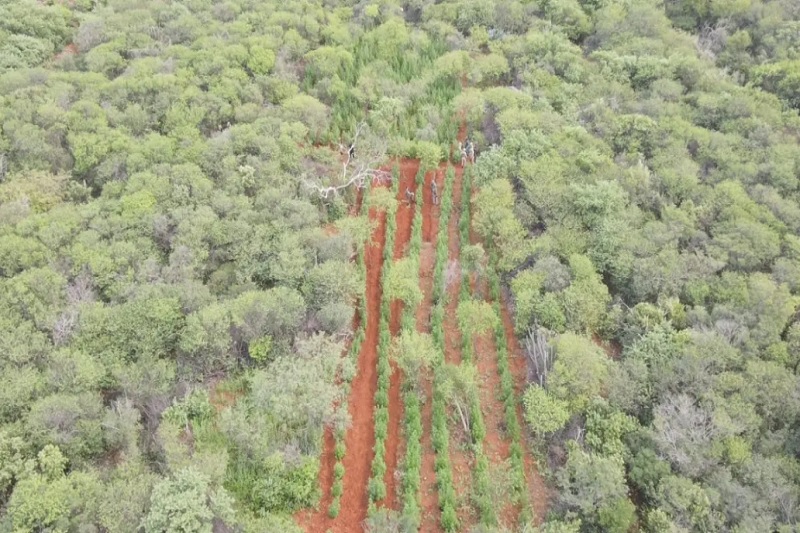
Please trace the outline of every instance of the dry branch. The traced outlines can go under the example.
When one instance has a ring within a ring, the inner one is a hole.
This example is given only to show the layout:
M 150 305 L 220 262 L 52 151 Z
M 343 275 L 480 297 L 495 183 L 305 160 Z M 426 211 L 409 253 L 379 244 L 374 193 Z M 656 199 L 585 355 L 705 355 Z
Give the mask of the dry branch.
M 352 142 L 348 145 L 339 143 L 339 152 L 343 157 L 341 174 L 337 180 L 340 184 L 334 185 L 323 185 L 303 178 L 304 186 L 317 192 L 321 197 L 326 199 L 332 196 L 336 196 L 342 191 L 354 186 L 357 190 L 364 188 L 369 181 L 374 185 L 390 182 L 392 178 L 391 173 L 379 168 L 385 160 L 387 149 L 386 140 L 370 136 L 365 131 L 366 123 L 362 122 L 357 127 Z M 351 157 L 363 133 L 364 148 L 357 156 Z

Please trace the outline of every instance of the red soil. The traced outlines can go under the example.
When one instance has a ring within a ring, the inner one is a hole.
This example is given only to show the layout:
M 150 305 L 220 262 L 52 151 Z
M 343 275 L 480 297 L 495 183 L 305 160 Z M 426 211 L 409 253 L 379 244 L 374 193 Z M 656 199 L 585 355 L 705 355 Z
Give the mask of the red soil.
M 386 443 L 386 471 L 384 479 L 386 487 L 386 499 L 382 502 L 385 507 L 393 508 L 397 507 L 397 478 L 396 474 L 399 458 L 404 450 L 400 450 L 403 440 L 401 436 L 401 423 L 403 415 L 401 392 L 402 374 L 393 361 L 391 365 L 392 370 L 389 389 L 389 419 Z M 419 168 L 419 160 L 402 160 L 400 164 L 400 181 L 398 189 L 398 206 L 396 214 L 396 229 L 393 256 L 395 260 L 402 258 L 405 254 L 410 240 L 415 210 L 415 206 L 409 204 L 404 201 L 406 188 L 416 190 L 415 178 Z M 390 334 L 395 337 L 399 331 L 403 308 L 402 301 L 396 300 L 391 303 L 390 325 Z
M 497 361 L 497 350 L 492 332 L 478 336 L 475 342 L 475 361 L 479 375 L 479 396 L 486 432 L 483 447 L 490 464 L 495 466 L 500 465 L 507 461 L 510 455 L 510 443 L 505 436 L 504 406 L 499 397 L 501 388 L 499 371 Z M 498 510 L 498 517 L 504 526 L 513 528 L 517 521 L 520 509 L 507 503 L 504 508 Z M 481 280 L 478 285 L 481 294 L 487 296 L 487 285 L 485 280 Z M 484 298 L 489 301 L 488 297 Z
M 528 383 L 528 372 L 527 363 L 514 330 L 513 321 L 506 301 L 501 301 L 501 317 L 505 329 L 510 366 L 514 379 L 517 397 L 521 397 Z M 548 489 L 544 479 L 539 472 L 536 462 L 526 447 L 524 456 L 525 472 L 528 485 L 528 491 L 534 511 L 534 520 L 537 525 L 542 523 L 549 509 L 550 497 Z M 520 427 L 524 428 L 521 403 L 517 403 L 517 417 Z
M 423 223 L 422 227 L 423 243 L 420 255 L 420 285 L 423 295 L 423 299 L 417 310 L 416 321 L 417 331 L 429 333 L 432 303 L 433 273 L 435 261 L 435 250 L 440 208 L 432 205 L 430 186 L 431 180 L 436 180 L 440 192 L 443 188 L 443 171 L 427 173 L 423 192 Z M 420 486 L 422 519 L 420 531 L 427 532 L 441 532 L 439 516 L 438 497 L 435 473 L 435 453 L 432 443 L 432 381 L 430 376 L 424 382 L 423 391 L 424 395 L 422 409 L 422 457 Z
M 619 361 L 621 357 L 622 347 L 616 340 L 608 341 L 604 341 L 596 332 L 592 336 L 593 343 L 602 349 L 610 359 Z
M 221 378 L 217 378 L 209 382 L 208 387 L 210 391 L 209 396 L 209 401 L 214 408 L 216 413 L 219 413 L 225 409 L 234 405 L 243 392 L 240 391 L 220 390 Z
M 360 533 L 362 529 L 361 523 L 366 519 L 368 506 L 367 486 L 373 454 L 374 438 L 373 400 L 377 387 L 377 352 L 380 303 L 382 295 L 381 276 L 385 238 L 386 215 L 372 208 L 369 214 L 370 219 L 377 222 L 370 243 L 365 250 L 367 320 L 364 339 L 358 358 L 358 371 L 352 382 L 348 406 L 352 423 L 345 436 L 346 453 L 343 460 L 345 471 L 340 513 L 336 519 L 330 519 L 326 513 L 331 500 L 330 491 L 334 459 L 332 436 L 327 431 L 319 482 L 323 492 L 323 500 L 317 510 L 301 512 L 295 517 L 307 533 L 321 533 L 329 530 L 335 533 Z
M 78 47 L 73 43 L 69 43 L 71 44 L 66 45 L 64 49 L 53 57 L 54 60 L 59 60 L 67 56 L 72 55 L 78 55 Z

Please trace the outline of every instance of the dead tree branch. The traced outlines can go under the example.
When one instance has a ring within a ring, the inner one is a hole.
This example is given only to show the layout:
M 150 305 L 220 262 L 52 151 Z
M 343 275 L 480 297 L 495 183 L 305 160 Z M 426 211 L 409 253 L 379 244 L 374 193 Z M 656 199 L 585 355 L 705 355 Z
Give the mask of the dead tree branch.
M 365 131 L 366 123 L 362 122 L 357 127 L 352 141 L 349 145 L 339 144 L 339 151 L 342 156 L 342 171 L 337 180 L 340 184 L 330 185 L 323 185 L 307 179 L 303 179 L 304 185 L 308 188 L 315 191 L 323 198 L 327 199 L 332 196 L 336 196 L 342 191 L 352 187 L 359 189 L 364 188 L 368 182 L 375 185 L 391 182 L 391 173 L 379 168 L 385 159 L 388 148 L 385 139 L 381 139 L 368 135 L 369 131 Z M 361 137 L 363 148 L 359 157 L 354 157 L 354 150 Z M 324 177 L 319 179 L 324 182 Z
M 526 355 L 531 363 L 534 373 L 534 379 L 538 382 L 540 386 L 544 387 L 546 383 L 549 371 L 552 367 L 554 356 L 554 352 L 552 348 L 549 344 L 549 336 L 547 330 L 536 325 L 530 328 L 524 342 Z

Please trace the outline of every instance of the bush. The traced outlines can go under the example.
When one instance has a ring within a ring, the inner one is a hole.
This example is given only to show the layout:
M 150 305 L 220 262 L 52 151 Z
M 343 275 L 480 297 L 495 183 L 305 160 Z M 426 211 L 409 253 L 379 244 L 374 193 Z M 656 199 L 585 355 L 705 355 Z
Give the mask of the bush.
M 276 454 L 265 460 L 265 465 L 259 474 L 252 491 L 253 502 L 265 510 L 295 510 L 313 505 L 318 495 L 317 476 L 319 465 L 318 460 L 306 460 L 300 467 L 292 468 L 287 465 L 280 454 Z
M 345 444 L 343 440 L 337 440 L 334 451 L 337 461 L 341 461 L 346 453 L 346 449 Z
M 344 465 L 340 462 L 337 462 L 334 466 L 334 479 L 338 481 L 338 480 L 342 480 L 344 475 L 345 471 Z
M 372 477 L 369 482 L 368 487 L 368 491 L 369 497 L 372 502 L 376 502 L 382 500 L 386 497 L 386 488 L 384 483 L 382 477 L 379 479 L 375 477 Z
M 340 499 L 336 497 L 331 503 L 328 509 L 328 514 L 329 518 L 334 518 L 338 517 L 340 510 Z
M 456 511 L 453 505 L 447 505 L 441 508 L 441 514 L 440 523 L 443 530 L 449 533 L 458 531 L 459 527 L 459 524 Z
M 343 492 L 343 483 L 341 478 L 337 478 L 335 482 L 333 483 L 331 491 L 332 495 L 335 500 L 339 499 Z

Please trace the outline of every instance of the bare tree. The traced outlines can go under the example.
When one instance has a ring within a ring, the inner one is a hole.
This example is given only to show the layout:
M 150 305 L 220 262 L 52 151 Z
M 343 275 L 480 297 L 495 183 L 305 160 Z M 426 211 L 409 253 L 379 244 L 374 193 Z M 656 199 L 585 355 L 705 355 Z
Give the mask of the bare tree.
M 52 340 L 56 346 L 62 346 L 66 344 L 75 332 L 78 325 L 80 314 L 80 304 L 95 301 L 92 276 L 87 270 L 83 270 L 72 282 L 68 284 L 66 291 L 67 295 L 67 307 L 58 317 L 53 324 L 52 331 Z
M 729 34 L 729 30 L 727 22 L 722 21 L 714 26 L 706 24 L 700 31 L 697 37 L 696 47 L 700 55 L 714 62 L 718 55 L 724 50 Z
M 682 474 L 692 477 L 703 475 L 715 462 L 711 450 L 711 443 L 720 436 L 720 431 L 714 422 L 712 413 L 707 409 L 699 405 L 691 396 L 684 394 L 667 396 L 654 410 L 653 437 L 659 449 Z
M 534 373 L 534 379 L 538 382 L 540 386 L 544 387 L 546 383 L 548 374 L 553 365 L 554 351 L 548 342 L 549 338 L 547 330 L 536 325 L 530 328 L 524 342 L 526 355 L 532 366 Z
M 76 307 L 70 306 L 56 319 L 52 329 L 52 340 L 56 346 L 63 346 L 69 341 L 77 325 L 79 314 Z
M 352 142 L 348 144 L 339 144 L 339 151 L 342 158 L 342 170 L 340 175 L 318 177 L 314 180 L 303 179 L 304 185 L 308 188 L 315 191 L 322 197 L 326 199 L 336 195 L 352 186 L 358 189 L 364 188 L 368 182 L 374 184 L 389 182 L 391 178 L 391 173 L 379 168 L 386 158 L 387 148 L 387 141 L 370 134 L 364 121 L 357 126 Z M 355 158 L 355 152 L 357 145 L 359 149 L 359 155 Z

